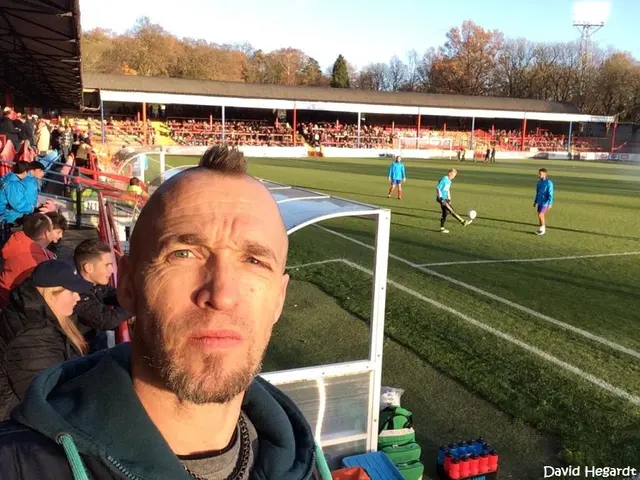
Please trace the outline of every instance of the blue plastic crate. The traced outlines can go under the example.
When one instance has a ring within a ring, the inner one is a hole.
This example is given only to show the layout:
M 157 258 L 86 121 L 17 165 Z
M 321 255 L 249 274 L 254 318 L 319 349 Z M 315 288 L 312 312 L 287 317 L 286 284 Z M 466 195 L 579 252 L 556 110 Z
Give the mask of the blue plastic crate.
M 345 457 L 342 461 L 344 467 L 354 467 L 358 466 L 365 469 L 371 480 L 405 480 L 400 472 L 390 460 L 383 452 L 373 452 L 369 453 L 361 454 Z

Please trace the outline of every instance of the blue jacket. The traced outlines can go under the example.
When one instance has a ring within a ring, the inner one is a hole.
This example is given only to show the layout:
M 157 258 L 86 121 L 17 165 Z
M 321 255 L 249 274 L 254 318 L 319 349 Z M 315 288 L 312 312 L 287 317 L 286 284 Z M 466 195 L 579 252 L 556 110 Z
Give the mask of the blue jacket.
M 0 462 L 4 480 L 6 472 L 19 472 L 24 479 L 60 479 L 83 478 L 71 474 L 71 465 L 96 480 L 119 479 L 187 480 L 191 478 L 149 417 L 132 388 L 130 368 L 131 344 L 127 343 L 81 358 L 54 365 L 33 378 L 22 401 L 11 413 L 11 420 L 0 424 Z M 258 432 L 258 452 L 250 478 L 268 480 L 311 480 L 316 460 L 314 438 L 310 427 L 299 408 L 277 388 L 258 376 L 247 390 L 241 408 Z M 7 480 L 18 478 L 10 473 Z
M 26 191 L 27 200 L 32 207 L 31 209 L 32 211 L 37 207 L 38 196 L 40 192 L 41 185 L 38 179 L 29 173 L 23 181 L 24 186 Z
M 32 205 L 25 185 L 21 179 L 11 171 L 2 180 L 0 190 L 0 221 L 5 221 L 11 224 L 24 215 L 32 212 L 34 205 Z
M 388 177 L 392 180 L 406 180 L 406 173 L 404 164 L 401 162 L 393 162 L 390 166 L 388 172 Z
M 548 179 L 541 179 L 537 182 L 535 199 L 534 200 L 537 205 L 542 207 L 549 206 L 553 205 L 554 195 L 554 185 L 552 181 Z

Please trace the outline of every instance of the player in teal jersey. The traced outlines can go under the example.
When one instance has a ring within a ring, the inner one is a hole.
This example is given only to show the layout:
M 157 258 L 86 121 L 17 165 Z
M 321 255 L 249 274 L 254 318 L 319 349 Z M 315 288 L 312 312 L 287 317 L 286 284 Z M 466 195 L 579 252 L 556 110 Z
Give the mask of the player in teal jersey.
M 545 168 L 541 168 L 538 173 L 539 179 L 536 186 L 536 193 L 533 205 L 537 210 L 539 225 L 536 235 L 540 236 L 546 234 L 546 214 L 552 207 L 554 199 L 554 185 L 552 181 L 548 179 L 548 173 Z
M 436 187 L 437 194 L 436 201 L 440 204 L 442 212 L 440 223 L 441 224 L 440 229 L 441 233 L 450 233 L 445 227 L 445 223 L 448 216 L 450 214 L 460 222 L 464 227 L 472 223 L 472 220 L 465 220 L 455 212 L 451 203 L 451 192 L 450 192 L 452 181 L 457 174 L 457 169 L 450 169 L 446 175 L 442 177 Z
M 388 192 L 389 199 L 397 185 L 398 191 L 398 199 L 402 199 L 402 185 L 406 180 L 406 174 L 405 167 L 401 160 L 401 158 L 398 154 L 395 159 L 395 160 L 390 166 L 388 172 L 388 177 L 391 185 Z

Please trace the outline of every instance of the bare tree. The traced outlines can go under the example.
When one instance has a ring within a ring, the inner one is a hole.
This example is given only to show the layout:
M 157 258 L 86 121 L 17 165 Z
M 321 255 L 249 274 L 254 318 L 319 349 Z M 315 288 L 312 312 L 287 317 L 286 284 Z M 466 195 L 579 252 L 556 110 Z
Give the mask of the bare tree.
M 404 83 L 405 83 L 407 75 L 407 67 L 398 56 L 393 56 L 390 61 L 388 66 L 386 69 L 386 77 L 385 86 L 392 91 L 399 91 Z

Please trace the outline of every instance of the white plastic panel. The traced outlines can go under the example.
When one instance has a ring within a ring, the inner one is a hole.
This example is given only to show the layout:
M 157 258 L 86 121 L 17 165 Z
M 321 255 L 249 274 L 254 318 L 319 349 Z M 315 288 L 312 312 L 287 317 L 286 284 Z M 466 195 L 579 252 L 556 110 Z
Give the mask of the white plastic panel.
M 282 384 L 272 382 L 295 402 L 302 412 L 319 439 L 323 449 L 329 455 L 332 450 L 336 452 L 344 448 L 344 444 L 358 443 L 361 452 L 365 450 L 368 433 L 368 420 L 370 401 L 370 384 L 373 371 L 366 371 L 348 375 L 326 376 L 321 378 L 301 380 Z

